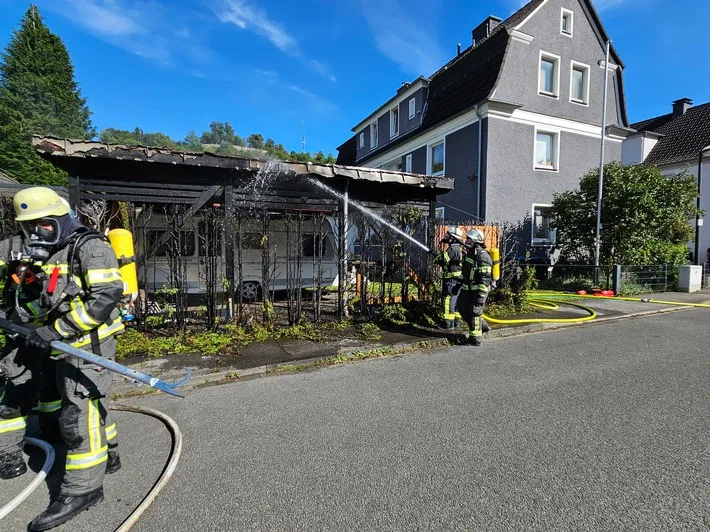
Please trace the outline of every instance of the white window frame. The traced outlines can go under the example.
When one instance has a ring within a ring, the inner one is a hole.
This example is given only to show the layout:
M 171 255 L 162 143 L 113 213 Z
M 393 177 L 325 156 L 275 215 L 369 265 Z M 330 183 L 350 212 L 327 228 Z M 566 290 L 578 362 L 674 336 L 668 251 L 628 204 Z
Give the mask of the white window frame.
M 445 207 L 436 207 L 435 210 L 435 219 L 444 220 L 445 220 Z
M 379 122 L 375 121 L 370 124 L 370 134 L 371 144 L 370 148 L 373 149 L 378 147 L 379 142 L 379 130 L 378 123 Z
M 537 89 L 539 95 L 552 98 L 559 99 L 560 77 L 560 68 L 561 60 L 560 56 L 540 50 L 537 68 L 538 72 Z M 551 93 L 540 90 L 540 84 L 542 77 L 541 70 L 541 63 L 543 59 L 554 63 L 553 74 L 553 92 Z
M 574 15 L 573 11 L 563 8 L 561 9 L 560 28 L 560 33 L 565 36 L 569 37 L 573 37 L 574 27 Z M 564 28 L 564 19 L 567 14 L 570 18 L 570 31 L 565 33 Z
M 405 160 L 405 172 L 408 173 L 412 173 L 412 163 L 413 157 L 411 153 L 406 155 Z
M 569 93 L 570 102 L 578 105 L 589 106 L 589 95 L 590 79 L 591 69 L 589 65 L 572 60 L 570 66 L 570 95 Z M 583 77 L 584 84 L 583 91 L 584 97 L 583 101 L 577 100 L 573 98 L 573 73 L 576 68 L 584 71 L 584 79 Z
M 386 171 L 401 172 L 402 168 L 402 157 L 396 157 L 382 164 L 380 168 Z M 392 165 L 396 168 L 391 168 Z
M 445 175 L 446 161 L 446 143 L 445 138 L 428 144 L 427 149 L 427 175 L 434 176 L 440 176 Z M 434 173 L 432 172 L 433 160 L 432 154 L 433 148 L 443 144 L 444 155 L 443 153 L 443 167 L 441 171 Z
M 397 106 L 390 109 L 390 114 L 389 112 L 390 120 L 390 139 L 396 138 L 399 134 L 399 118 L 400 120 L 399 111 L 399 103 Z M 394 117 L 396 111 L 397 117 L 395 121 Z M 396 132 L 395 129 L 395 124 L 396 126 Z
M 560 140 L 560 130 L 555 128 L 543 127 L 534 126 L 533 159 L 533 169 L 537 171 L 552 172 L 559 172 Z M 537 164 L 537 139 L 538 133 L 549 134 L 553 135 L 553 167 L 541 166 Z
M 359 135 L 359 142 L 360 146 L 359 147 L 360 149 L 364 149 L 365 143 L 365 134 L 364 132 L 360 132 Z
M 539 208 L 549 208 L 553 206 L 551 204 L 533 203 L 531 213 L 532 213 L 531 220 L 531 239 L 530 241 L 532 246 L 542 246 L 547 247 L 554 246 L 556 242 L 557 230 L 555 229 L 550 230 L 548 234 L 549 237 L 547 239 L 535 238 L 535 210 Z
M 409 100 L 408 107 L 409 105 L 409 114 L 408 116 L 410 120 L 414 118 L 416 115 L 416 99 L 417 98 L 413 97 Z

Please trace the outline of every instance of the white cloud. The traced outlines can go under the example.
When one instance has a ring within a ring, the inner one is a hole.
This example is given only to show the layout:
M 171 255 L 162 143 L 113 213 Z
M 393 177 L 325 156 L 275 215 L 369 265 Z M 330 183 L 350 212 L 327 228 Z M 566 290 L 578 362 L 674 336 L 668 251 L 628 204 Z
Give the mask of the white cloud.
M 175 11 L 166 5 L 154 0 L 38 0 L 41 6 L 56 12 L 105 42 L 148 60 L 166 66 L 175 66 L 184 67 L 186 71 L 204 73 L 204 69 L 213 63 L 215 54 L 204 42 L 198 25 L 191 24 L 191 13 Z M 181 39 L 187 41 L 176 46 L 176 39 Z
M 297 56 L 301 55 L 296 39 L 291 36 L 279 23 L 271 20 L 268 16 L 265 11 L 242 0 L 226 0 L 225 4 L 225 8 L 218 13 L 220 20 L 231 23 L 242 29 L 256 33 L 266 38 L 275 46 L 280 50 L 288 55 Z
M 400 0 L 361 0 L 364 17 L 374 37 L 375 43 L 379 51 L 398 65 L 403 71 L 417 75 L 428 75 L 435 71 L 445 62 L 446 56 L 438 42 L 432 36 L 431 20 L 435 18 L 428 8 L 423 4 L 421 9 L 417 6 L 400 4 Z
M 137 13 L 113 0 L 63 0 L 63 11 L 75 22 L 98 34 L 110 36 L 129 36 L 143 33 L 147 31 L 139 22 L 140 18 Z

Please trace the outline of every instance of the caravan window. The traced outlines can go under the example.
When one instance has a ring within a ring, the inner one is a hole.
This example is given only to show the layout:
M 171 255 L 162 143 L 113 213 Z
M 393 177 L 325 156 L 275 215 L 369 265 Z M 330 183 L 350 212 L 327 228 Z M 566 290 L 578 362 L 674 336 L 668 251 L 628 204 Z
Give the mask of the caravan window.
M 198 229 L 199 255 L 200 257 L 211 256 L 217 257 L 222 255 L 222 227 L 220 223 L 212 223 L 208 225 L 204 222 L 200 222 Z
M 180 231 L 180 247 L 179 254 L 176 248 L 175 242 L 171 242 L 170 239 L 156 250 L 156 244 L 167 231 L 150 231 L 148 235 L 149 237 L 149 244 L 150 254 L 158 257 L 162 257 L 170 255 L 193 256 L 195 252 L 195 231 Z
M 304 234 L 302 241 L 302 252 L 304 257 L 325 257 L 328 253 L 328 242 L 326 236 L 322 235 L 320 239 L 314 234 Z

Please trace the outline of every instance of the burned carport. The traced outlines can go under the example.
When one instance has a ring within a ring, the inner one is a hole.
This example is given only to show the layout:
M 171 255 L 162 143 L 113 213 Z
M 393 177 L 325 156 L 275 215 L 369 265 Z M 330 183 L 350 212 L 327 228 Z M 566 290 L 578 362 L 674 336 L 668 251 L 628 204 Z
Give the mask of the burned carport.
M 235 285 L 241 278 L 241 265 L 235 266 L 235 248 L 239 251 L 236 219 L 248 212 L 251 217 L 260 212 L 276 213 L 288 216 L 306 213 L 331 216 L 337 221 L 336 244 L 338 267 L 338 279 L 344 279 L 348 260 L 346 235 L 349 224 L 349 199 L 374 209 L 397 205 L 415 209 L 425 217 L 427 231 L 423 238 L 431 244 L 435 227 L 433 222 L 434 204 L 437 195 L 453 189 L 453 179 L 337 165 L 274 161 L 255 158 L 186 152 L 150 147 L 113 145 L 97 142 L 63 139 L 51 137 L 33 137 L 33 143 L 40 154 L 69 174 L 69 202 L 78 212 L 85 203 L 99 200 L 111 204 L 150 205 L 163 211 L 175 210 L 178 224 L 208 208 L 218 205 L 226 223 L 220 224 L 224 245 L 224 275 L 229 311 L 233 312 L 235 303 L 241 300 L 241 289 L 235 301 Z M 338 312 L 341 317 L 345 312 L 345 283 L 339 283 Z M 168 237 L 167 231 L 153 247 L 160 247 Z M 314 180 L 332 189 L 332 193 L 315 185 Z

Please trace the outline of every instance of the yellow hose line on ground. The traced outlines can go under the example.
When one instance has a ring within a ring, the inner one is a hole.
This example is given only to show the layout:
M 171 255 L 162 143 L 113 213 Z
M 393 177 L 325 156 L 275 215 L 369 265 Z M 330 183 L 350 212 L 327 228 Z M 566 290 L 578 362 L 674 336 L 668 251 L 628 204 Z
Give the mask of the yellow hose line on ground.
M 579 308 L 589 313 L 589 315 L 577 318 L 548 318 L 508 319 L 497 319 L 484 315 L 483 318 L 490 323 L 503 324 L 521 324 L 544 323 L 576 323 L 590 321 L 596 318 L 597 314 L 594 310 L 588 307 L 574 303 L 568 302 L 563 302 L 563 304 Z M 548 309 L 555 309 L 557 303 L 541 298 L 531 297 L 531 304 Z
M 535 307 L 547 310 L 559 310 L 558 302 L 547 299 L 549 298 L 593 299 L 598 300 L 609 299 L 607 300 L 638 302 L 701 308 L 710 308 L 710 304 L 669 301 L 645 298 L 639 298 L 612 296 L 605 296 L 583 295 L 567 293 L 553 292 L 530 292 L 528 296 L 530 304 Z M 579 318 L 567 318 L 561 319 L 545 318 L 537 319 L 533 318 L 525 319 L 496 319 L 485 315 L 483 316 L 488 322 L 507 325 L 512 324 L 553 323 L 574 323 L 590 321 L 596 318 L 597 315 L 595 311 L 589 307 L 569 302 L 559 302 L 561 303 L 582 309 L 588 312 L 590 315 Z
M 553 292 L 532 292 L 528 294 L 531 299 L 555 297 L 573 298 L 580 299 L 610 300 L 638 302 L 682 306 L 705 308 L 710 308 L 710 304 L 683 302 L 661 300 L 645 298 L 638 298 L 614 296 L 605 296 L 583 295 L 567 293 Z

